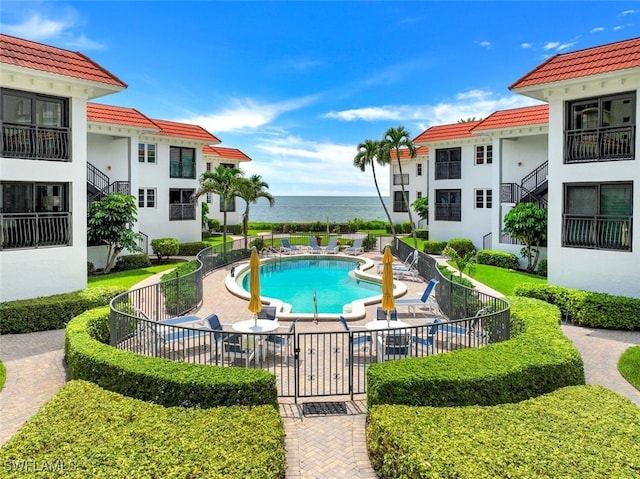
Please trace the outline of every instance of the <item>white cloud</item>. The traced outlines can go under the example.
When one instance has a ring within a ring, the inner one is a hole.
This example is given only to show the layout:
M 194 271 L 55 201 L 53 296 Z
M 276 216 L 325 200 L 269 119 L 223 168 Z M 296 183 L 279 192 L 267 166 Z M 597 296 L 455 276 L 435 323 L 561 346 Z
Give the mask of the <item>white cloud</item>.
M 595 27 L 590 30 L 590 33 L 595 33 L 605 31 L 605 28 L 603 27 Z
M 630 9 L 631 10 L 626 10 L 620 13 L 619 16 L 625 16 L 634 14 L 638 13 L 638 10 Z
M 316 98 L 314 95 L 300 98 L 271 103 L 261 103 L 250 98 L 232 100 L 230 104 L 219 111 L 208 114 L 190 116 L 176 121 L 197 124 L 214 133 L 244 130 L 254 130 L 270 124 L 280 115 L 287 112 L 297 110 L 314 102 Z
M 58 36 L 64 31 L 72 26 L 72 19 L 51 20 L 42 16 L 38 13 L 34 13 L 19 24 L 9 25 L 3 25 L 3 29 L 9 34 L 15 36 L 25 38 L 30 38 L 34 40 L 42 40 Z
M 558 51 L 562 51 L 571 48 L 577 42 L 573 41 L 575 42 L 570 42 L 561 44 L 557 46 L 556 50 Z
M 526 42 L 521 44 L 521 47 L 526 49 L 533 48 L 533 44 L 531 43 Z
M 560 45 L 560 42 L 546 42 L 543 48 L 546 50 L 550 50 L 555 49 Z
M 477 43 L 484 48 L 490 49 L 492 45 L 491 44 L 489 41 L 481 41 Z

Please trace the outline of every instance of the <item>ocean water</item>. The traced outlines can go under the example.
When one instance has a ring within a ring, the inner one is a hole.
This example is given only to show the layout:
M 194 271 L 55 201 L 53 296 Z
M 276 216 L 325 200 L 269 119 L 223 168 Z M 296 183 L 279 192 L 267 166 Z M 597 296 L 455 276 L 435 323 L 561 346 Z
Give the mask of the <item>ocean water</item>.
M 275 196 L 275 206 L 271 207 L 265 199 L 259 199 L 257 203 L 250 205 L 249 222 L 270 222 L 274 223 L 297 222 L 346 222 L 353 219 L 370 220 L 387 220 L 380 199 L 376 196 Z M 244 204 L 241 200 L 239 206 L 241 213 L 244 209 Z M 383 197 L 384 202 L 388 205 L 389 197 Z

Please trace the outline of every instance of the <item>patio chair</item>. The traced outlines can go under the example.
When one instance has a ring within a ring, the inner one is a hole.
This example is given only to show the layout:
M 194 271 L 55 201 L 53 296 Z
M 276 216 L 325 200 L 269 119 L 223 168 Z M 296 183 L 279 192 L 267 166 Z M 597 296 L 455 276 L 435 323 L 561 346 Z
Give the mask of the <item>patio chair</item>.
M 380 307 L 377 307 L 376 315 L 376 319 L 379 320 L 386 320 L 387 318 L 387 312 Z M 390 316 L 390 320 L 395 321 L 399 320 L 398 319 L 397 314 L 397 309 L 393 309 Z
M 309 235 L 309 249 L 311 253 L 316 253 L 318 254 L 323 252 L 322 248 L 318 245 L 317 239 L 315 236 L 311 235 L 310 237 Z
M 324 253 L 328 253 L 335 254 L 339 251 L 339 248 L 337 244 L 337 237 L 335 236 L 330 236 L 328 242 L 329 243 L 325 246 L 320 246 Z
M 443 321 L 439 318 L 435 318 L 433 322 L 427 322 L 425 326 L 429 328 L 423 329 L 423 333 L 426 329 L 426 336 L 420 336 L 416 335 L 412 336 L 412 341 L 420 346 L 425 347 L 431 350 L 431 354 L 435 353 L 434 352 L 435 337 L 436 337 L 439 325 Z
M 273 306 L 263 306 L 261 310 L 257 315 L 257 319 L 277 320 L 277 307 Z
M 439 281 L 435 279 L 431 279 L 428 283 L 421 297 L 413 299 L 411 298 L 404 298 L 396 299 L 395 302 L 396 306 L 407 306 L 409 312 L 412 312 L 415 318 L 416 312 L 416 307 L 420 306 L 421 307 L 427 306 L 432 292 L 435 287 L 439 282 Z
M 401 331 L 394 331 L 382 334 L 378 341 L 382 343 L 382 347 L 378 347 L 378 362 L 409 357 L 410 351 L 411 338 L 409 334 Z
M 371 351 L 372 336 L 369 334 L 357 334 L 353 336 L 353 343 L 354 347 L 362 348 L 362 352 L 367 352 L 367 348 Z M 340 315 L 339 320 L 347 332 L 352 332 L 353 330 L 349 326 L 344 317 Z
M 212 314 L 205 319 L 205 327 L 201 329 L 205 331 L 213 331 L 213 336 L 211 344 L 211 360 L 213 361 L 214 357 L 217 361 L 222 350 L 222 345 L 224 341 L 228 335 L 223 332 L 223 326 L 220 322 L 219 318 L 217 314 Z
M 474 317 L 469 323 L 469 327 L 461 326 L 455 323 L 453 324 L 449 324 L 445 323 L 439 326 L 442 331 L 447 334 L 447 345 L 450 350 L 452 336 L 453 337 L 464 338 L 468 338 L 468 346 L 481 346 L 490 343 L 490 337 L 487 331 L 482 326 L 482 317 L 492 312 L 492 307 L 484 307 L 477 311 Z
M 251 360 L 253 360 L 255 356 L 255 348 L 250 346 L 252 343 L 245 335 L 243 343 L 243 335 L 239 334 L 229 334 L 222 340 L 224 356 L 230 363 L 234 363 L 238 360 L 244 360 L 247 368 L 249 368 Z
M 362 245 L 362 238 L 356 238 L 351 246 L 347 247 L 343 252 L 347 254 L 352 254 L 354 255 L 359 254 L 364 252 L 364 249 Z
M 285 238 L 281 238 L 281 244 L 280 251 L 283 252 L 287 254 L 296 254 L 296 253 L 301 251 L 301 248 L 294 246 L 290 244 L 289 239 Z
M 275 335 L 268 335 L 266 339 L 266 343 L 270 343 L 273 345 L 274 355 L 278 351 L 282 352 L 286 347 L 288 357 L 292 357 L 291 350 L 292 336 L 283 336 L 273 334 Z M 288 333 L 295 333 L 295 326 L 299 318 L 295 318 L 288 328 Z
M 410 270 L 410 269 L 414 268 L 417 263 L 419 253 L 417 249 L 411 252 L 403 262 L 395 261 L 392 263 L 392 267 L 394 274 L 397 272 Z M 379 261 L 377 265 L 377 270 L 378 274 L 382 273 L 383 263 Z

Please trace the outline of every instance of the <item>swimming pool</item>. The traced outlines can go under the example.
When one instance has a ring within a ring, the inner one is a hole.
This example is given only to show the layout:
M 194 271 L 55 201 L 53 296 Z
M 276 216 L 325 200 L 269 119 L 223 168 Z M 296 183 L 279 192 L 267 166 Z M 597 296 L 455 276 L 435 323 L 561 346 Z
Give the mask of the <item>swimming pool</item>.
M 283 258 L 277 261 L 261 263 L 260 276 L 261 296 L 278 299 L 290 305 L 292 314 L 314 313 L 314 291 L 316 296 L 318 314 L 342 314 L 345 306 L 355 301 L 375 297 L 381 295 L 381 286 L 379 282 L 366 281 L 357 277 L 353 272 L 360 264 L 358 260 L 350 258 L 312 256 L 314 257 Z M 244 290 L 249 291 L 249 273 L 238 277 L 238 283 Z

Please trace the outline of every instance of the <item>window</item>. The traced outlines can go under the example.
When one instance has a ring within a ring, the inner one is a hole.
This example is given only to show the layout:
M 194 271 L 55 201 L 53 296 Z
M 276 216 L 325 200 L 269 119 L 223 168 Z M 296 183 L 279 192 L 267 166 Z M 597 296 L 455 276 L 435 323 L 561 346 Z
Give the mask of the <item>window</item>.
M 141 208 L 145 207 L 150 208 L 155 208 L 156 196 L 156 190 L 152 188 L 144 189 L 146 188 L 142 188 L 138 190 L 138 206 Z
M 181 220 L 196 220 L 196 205 L 190 201 L 196 190 L 192 189 L 170 189 L 169 191 L 170 221 Z
M 419 192 L 416 192 L 416 199 L 420 199 L 424 196 L 423 195 L 421 191 L 417 191 Z
M 53 97 L 26 92 L 3 89 L 1 91 L 2 153 L 4 157 L 67 161 L 70 159 L 68 101 L 64 98 Z
M 631 251 L 633 204 L 633 182 L 613 182 L 611 183 L 590 183 L 566 184 L 564 194 L 563 235 L 563 246 L 568 247 Z
M 492 164 L 492 145 L 488 145 L 484 146 L 476 146 L 476 159 L 475 161 L 476 165 L 488 164 Z
M 212 162 L 206 162 L 206 170 L 207 172 L 211 172 L 212 170 Z
M 71 214 L 69 210 L 69 197 L 70 185 L 66 183 L 48 183 L 2 182 L 0 186 L 0 197 L 2 201 L 0 211 L 0 231 L 2 231 L 0 249 L 34 248 L 48 246 L 66 246 L 71 244 Z
M 156 144 L 149 144 L 139 143 L 138 152 L 138 156 L 139 156 L 138 160 L 141 164 L 145 162 L 155 164 L 156 162 Z
M 435 180 L 446 179 L 461 179 L 461 148 L 440 149 L 436 150 L 435 175 Z
M 565 163 L 576 163 L 598 161 L 629 160 L 634 159 L 636 93 L 624 93 L 616 95 L 581 100 L 567 103 L 567 112 L 565 138 Z
M 408 212 L 408 207 L 407 202 L 404 201 L 403 192 L 401 191 L 395 191 L 394 193 L 393 210 L 395 212 Z M 408 194 L 407 192 L 407 196 L 408 198 Z
M 195 160 L 195 149 L 189 148 L 170 146 L 170 178 L 188 178 L 195 179 L 196 175 Z
M 422 173 L 423 167 L 422 163 L 417 163 L 416 168 L 417 168 L 416 172 L 417 176 L 422 176 Z
M 236 168 L 235 164 L 231 163 L 221 163 L 221 166 L 227 169 L 231 169 Z
M 461 221 L 461 189 L 456 189 L 454 190 L 436 190 L 435 219 L 441 221 Z
M 235 212 L 236 210 L 236 198 L 234 197 L 227 201 L 227 205 L 226 211 L 229 212 Z M 220 207 L 219 212 L 224 212 L 225 210 L 223 202 L 222 197 L 220 197 Z
M 476 189 L 475 192 L 476 204 L 476 208 L 492 208 L 492 189 Z
M 213 201 L 213 194 L 211 193 L 206 193 L 206 203 L 211 204 Z

